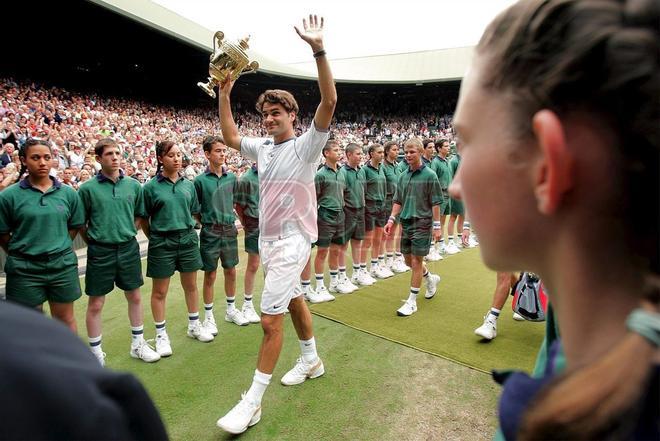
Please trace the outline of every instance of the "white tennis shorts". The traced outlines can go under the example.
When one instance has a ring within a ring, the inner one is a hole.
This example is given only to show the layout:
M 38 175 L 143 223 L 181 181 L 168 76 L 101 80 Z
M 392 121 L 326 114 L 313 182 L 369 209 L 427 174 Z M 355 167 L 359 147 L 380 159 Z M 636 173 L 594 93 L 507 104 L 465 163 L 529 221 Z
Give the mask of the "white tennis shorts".
M 302 288 L 300 282 L 300 276 L 310 256 L 311 244 L 309 240 L 299 232 L 283 239 L 273 240 L 260 240 L 259 252 L 265 275 L 265 281 L 261 301 L 261 310 L 262 314 L 276 315 L 284 313 L 292 299 L 302 295 Z

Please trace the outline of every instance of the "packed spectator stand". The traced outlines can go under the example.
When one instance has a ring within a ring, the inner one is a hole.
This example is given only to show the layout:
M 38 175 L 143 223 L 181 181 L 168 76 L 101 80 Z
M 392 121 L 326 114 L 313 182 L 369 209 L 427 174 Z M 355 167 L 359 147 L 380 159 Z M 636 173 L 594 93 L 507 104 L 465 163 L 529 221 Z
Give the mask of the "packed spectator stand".
M 122 167 L 125 173 L 143 183 L 155 175 L 157 164 L 154 144 L 159 140 L 170 139 L 180 145 L 185 153 L 184 173 L 188 179 L 192 179 L 206 168 L 206 161 L 201 146 L 203 136 L 220 133 L 216 107 L 212 105 L 184 109 L 148 103 L 133 99 L 110 97 L 71 91 L 41 84 L 4 78 L 0 80 L 0 137 L 2 144 L 0 155 L 0 189 L 15 182 L 21 169 L 18 149 L 30 136 L 51 141 L 54 156 L 51 174 L 74 188 L 97 173 L 99 166 L 94 157 L 93 148 L 96 141 L 104 137 L 111 137 L 118 141 L 124 152 Z M 451 98 L 421 102 L 397 98 L 396 94 L 361 94 L 357 92 L 339 104 L 331 135 L 344 145 L 354 142 L 365 146 L 390 140 L 402 140 L 415 136 L 453 139 L 451 111 L 454 105 Z M 236 98 L 238 112 L 235 117 L 242 133 L 252 136 L 265 136 L 261 118 L 254 109 L 254 102 L 259 91 L 251 89 Z M 310 124 L 317 97 L 305 90 L 295 92 L 302 110 L 297 125 L 299 131 Z M 251 163 L 232 151 L 227 160 L 228 169 L 240 176 Z

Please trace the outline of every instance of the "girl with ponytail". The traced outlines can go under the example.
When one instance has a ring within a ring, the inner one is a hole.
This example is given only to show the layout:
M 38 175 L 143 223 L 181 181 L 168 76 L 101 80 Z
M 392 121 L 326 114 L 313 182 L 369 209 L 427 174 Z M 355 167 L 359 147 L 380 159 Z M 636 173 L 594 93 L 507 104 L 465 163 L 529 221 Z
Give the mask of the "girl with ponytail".
M 153 281 L 151 299 L 151 306 L 156 328 L 156 352 L 162 357 L 171 356 L 173 352 L 166 328 L 166 300 L 171 277 L 175 272 L 179 271 L 188 311 L 188 336 L 203 342 L 211 342 L 215 336 L 199 321 L 199 296 L 196 279 L 197 271 L 203 267 L 199 247 L 199 239 L 194 229 L 195 219 L 199 217 L 200 207 L 193 183 L 181 177 L 182 153 L 179 147 L 172 141 L 157 142 L 156 150 L 158 169 L 155 177 L 145 184 L 143 193 L 147 218 L 143 219 L 142 227 L 149 240 L 147 264 L 147 277 L 151 277 Z
M 463 200 L 480 235 L 482 258 L 493 271 L 509 271 L 524 267 L 540 275 L 549 292 L 558 321 L 561 338 L 549 353 L 564 352 L 567 369 L 556 373 L 551 359 L 543 379 L 532 379 L 515 373 L 506 380 L 500 406 L 500 425 L 506 439 L 660 439 L 660 313 L 660 226 L 660 3 L 656 0 L 521 0 L 499 15 L 487 28 L 478 45 L 472 66 L 463 80 L 455 120 L 462 162 L 449 192 Z

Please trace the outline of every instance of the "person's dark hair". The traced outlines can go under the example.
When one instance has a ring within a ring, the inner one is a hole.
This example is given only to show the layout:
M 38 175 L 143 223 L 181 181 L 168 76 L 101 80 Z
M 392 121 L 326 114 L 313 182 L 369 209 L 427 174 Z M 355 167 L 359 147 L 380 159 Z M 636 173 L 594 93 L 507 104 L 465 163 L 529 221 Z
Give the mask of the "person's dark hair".
M 117 147 L 117 144 L 115 140 L 111 138 L 103 138 L 96 143 L 94 149 L 95 155 L 101 157 L 103 154 L 106 147 Z
M 156 143 L 156 153 L 157 163 L 156 176 L 162 171 L 162 162 L 160 158 L 166 155 L 171 149 L 175 144 L 174 142 L 169 140 L 161 141 Z
M 40 145 L 48 147 L 52 154 L 52 146 L 48 141 L 40 139 L 34 138 L 28 138 L 21 148 L 19 150 L 19 157 L 23 159 L 21 162 L 21 168 L 19 174 L 19 179 L 24 175 L 27 170 L 27 166 L 24 164 L 24 160 L 27 158 L 28 152 L 31 147 L 36 145 Z
M 207 152 L 211 151 L 214 144 L 218 143 L 225 144 L 224 139 L 220 136 L 213 136 L 209 135 L 204 138 L 202 143 L 203 149 L 203 151 Z
M 449 143 L 448 139 L 442 138 L 435 142 L 435 146 L 436 152 L 439 152 L 441 148 L 444 143 Z
M 351 153 L 351 154 L 358 150 L 360 151 L 362 150 L 361 146 L 355 143 L 349 143 L 345 148 L 345 153 L 347 154 Z
M 334 139 L 331 139 L 327 141 L 322 150 L 322 154 L 324 158 L 326 157 L 326 153 L 333 148 L 340 145 L 338 141 Z
M 562 120 L 584 116 L 608 128 L 608 136 L 613 136 L 620 169 L 612 171 L 622 178 L 619 202 L 610 207 L 611 215 L 623 220 L 621 229 L 642 271 L 647 274 L 645 290 L 641 294 L 657 308 L 660 298 L 660 239 L 659 234 L 660 164 L 660 4 L 657 0 L 524 0 L 508 8 L 489 25 L 476 48 L 477 55 L 483 63 L 482 87 L 510 98 L 515 135 L 522 141 L 533 138 L 532 119 L 534 114 L 543 109 L 550 109 Z M 638 411 L 636 406 L 647 386 L 652 370 L 655 351 L 647 340 L 633 332 L 626 337 L 599 360 L 557 379 L 542 392 L 525 414 L 518 439 L 627 439 Z
M 381 144 L 375 143 L 370 145 L 369 146 L 367 152 L 370 158 L 372 157 L 372 153 L 378 148 L 382 148 L 383 147 Z
M 427 147 L 429 143 L 434 143 L 434 140 L 429 138 L 424 138 L 422 141 L 423 147 L 425 148 Z
M 298 104 L 291 93 L 285 90 L 275 89 L 271 90 L 267 90 L 258 97 L 256 104 L 256 109 L 260 115 L 263 111 L 264 103 L 277 104 L 281 104 L 288 113 L 295 112 L 297 116 L 299 109 Z
M 398 146 L 398 143 L 394 141 L 389 141 L 384 144 L 384 153 L 387 155 L 393 146 Z

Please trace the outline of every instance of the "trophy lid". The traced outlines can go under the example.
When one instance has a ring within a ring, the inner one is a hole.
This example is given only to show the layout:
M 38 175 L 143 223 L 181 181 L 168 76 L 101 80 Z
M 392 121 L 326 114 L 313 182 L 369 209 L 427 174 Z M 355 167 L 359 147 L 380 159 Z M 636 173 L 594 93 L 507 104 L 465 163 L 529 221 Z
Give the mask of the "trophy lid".
M 248 42 L 250 38 L 250 35 L 248 35 L 248 36 L 240 40 L 239 44 L 242 49 L 245 50 L 249 49 L 249 45 Z

